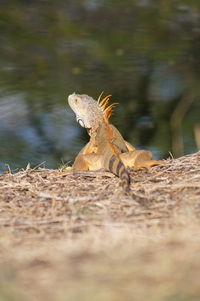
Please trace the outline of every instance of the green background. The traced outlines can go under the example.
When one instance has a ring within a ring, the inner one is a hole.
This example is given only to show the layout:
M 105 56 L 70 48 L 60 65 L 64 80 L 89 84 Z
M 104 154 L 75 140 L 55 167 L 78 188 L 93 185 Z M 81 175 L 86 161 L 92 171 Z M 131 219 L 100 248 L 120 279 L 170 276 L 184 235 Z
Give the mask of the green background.
M 48 168 L 56 168 L 64 163 L 71 164 L 75 155 L 88 139 L 86 132 L 76 123 L 74 114 L 67 105 L 67 96 L 73 92 L 88 94 L 96 99 L 101 92 L 113 95 L 112 102 L 119 102 L 111 119 L 126 139 L 137 147 L 152 150 L 155 158 L 167 158 L 170 152 L 174 157 L 197 151 L 200 146 L 200 2 L 195 0 L 119 1 L 86 0 L 74 1 L 70 0 L 46 1 L 21 1 L 1 1 L 0 10 L 0 170 L 8 169 L 25 168 L 28 163 L 33 167 L 39 164 Z

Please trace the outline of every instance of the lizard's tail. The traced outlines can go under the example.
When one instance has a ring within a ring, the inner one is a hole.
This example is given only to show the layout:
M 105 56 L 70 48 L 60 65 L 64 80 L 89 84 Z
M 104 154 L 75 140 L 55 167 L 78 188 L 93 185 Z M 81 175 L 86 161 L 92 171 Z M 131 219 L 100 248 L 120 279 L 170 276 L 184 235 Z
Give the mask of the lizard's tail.
M 148 208 L 146 198 L 141 197 L 135 194 L 130 188 L 130 177 L 128 172 L 120 158 L 114 154 L 113 154 L 107 163 L 108 163 L 107 169 L 111 172 L 117 176 L 121 179 L 121 184 L 124 191 L 130 195 L 134 201 L 138 202 L 138 203 L 146 208 Z
M 115 155 L 112 155 L 112 156 L 109 161 L 108 168 L 109 171 L 118 176 L 121 180 L 121 184 L 123 189 L 128 193 L 130 190 L 130 178 L 129 174 L 121 160 Z

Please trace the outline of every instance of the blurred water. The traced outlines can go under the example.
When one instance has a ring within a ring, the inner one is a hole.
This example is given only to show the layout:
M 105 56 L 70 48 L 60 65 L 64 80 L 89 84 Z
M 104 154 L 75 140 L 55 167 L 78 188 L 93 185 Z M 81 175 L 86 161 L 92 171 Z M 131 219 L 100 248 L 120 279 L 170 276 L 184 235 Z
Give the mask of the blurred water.
M 89 94 L 95 98 L 104 90 L 106 94 L 113 94 L 113 101 L 120 102 L 112 117 L 112 121 L 119 129 L 126 139 L 138 147 L 152 150 L 157 158 L 167 157 L 170 151 L 175 157 L 196 151 L 199 144 L 200 104 L 199 98 L 200 90 L 199 82 L 200 68 L 200 3 L 193 1 L 131 1 L 68 1 L 51 1 L 9 1 L 0 4 L 0 67 L 0 169 L 4 170 L 7 163 L 11 169 L 25 168 L 29 161 L 32 166 L 45 162 L 45 167 L 54 168 L 73 160 L 75 155 L 88 139 L 85 131 L 76 124 L 75 117 L 67 104 L 67 96 L 73 92 Z

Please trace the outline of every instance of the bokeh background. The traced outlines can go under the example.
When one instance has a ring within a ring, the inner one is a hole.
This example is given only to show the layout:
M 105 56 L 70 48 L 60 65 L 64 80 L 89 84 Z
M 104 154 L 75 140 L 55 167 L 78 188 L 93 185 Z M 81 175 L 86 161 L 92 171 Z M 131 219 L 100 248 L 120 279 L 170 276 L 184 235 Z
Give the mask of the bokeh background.
M 200 1 L 194 0 L 78 0 L 41 0 L 1 1 L 0 6 L 0 170 L 11 169 L 25 168 L 28 163 L 33 167 L 39 164 L 48 168 L 55 168 L 65 164 L 71 164 L 75 155 L 86 142 L 88 138 L 84 130 L 76 123 L 74 114 L 67 105 L 67 96 L 73 92 L 87 94 L 95 98 L 102 92 L 113 95 L 112 100 L 119 103 L 111 119 L 126 139 L 137 147 L 151 150 L 156 158 L 166 158 L 171 154 L 175 157 L 197 151 L 200 146 Z

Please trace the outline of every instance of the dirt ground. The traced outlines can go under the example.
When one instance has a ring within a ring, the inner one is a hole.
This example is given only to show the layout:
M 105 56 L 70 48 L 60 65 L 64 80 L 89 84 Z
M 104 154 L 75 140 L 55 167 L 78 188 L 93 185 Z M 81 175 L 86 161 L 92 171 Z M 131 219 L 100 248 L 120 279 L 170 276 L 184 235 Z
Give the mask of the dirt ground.
M 174 301 L 200 300 L 200 152 L 172 160 L 167 160 L 166 164 L 142 170 L 131 170 L 131 185 L 136 200 L 141 199 L 142 205 L 137 202 L 123 192 L 118 178 L 107 172 L 79 172 L 73 173 L 66 170 L 28 169 L 14 174 L 7 172 L 0 176 L 0 300 L 51 300 L 99 301 L 144 300 L 155 301 L 159 300 Z

